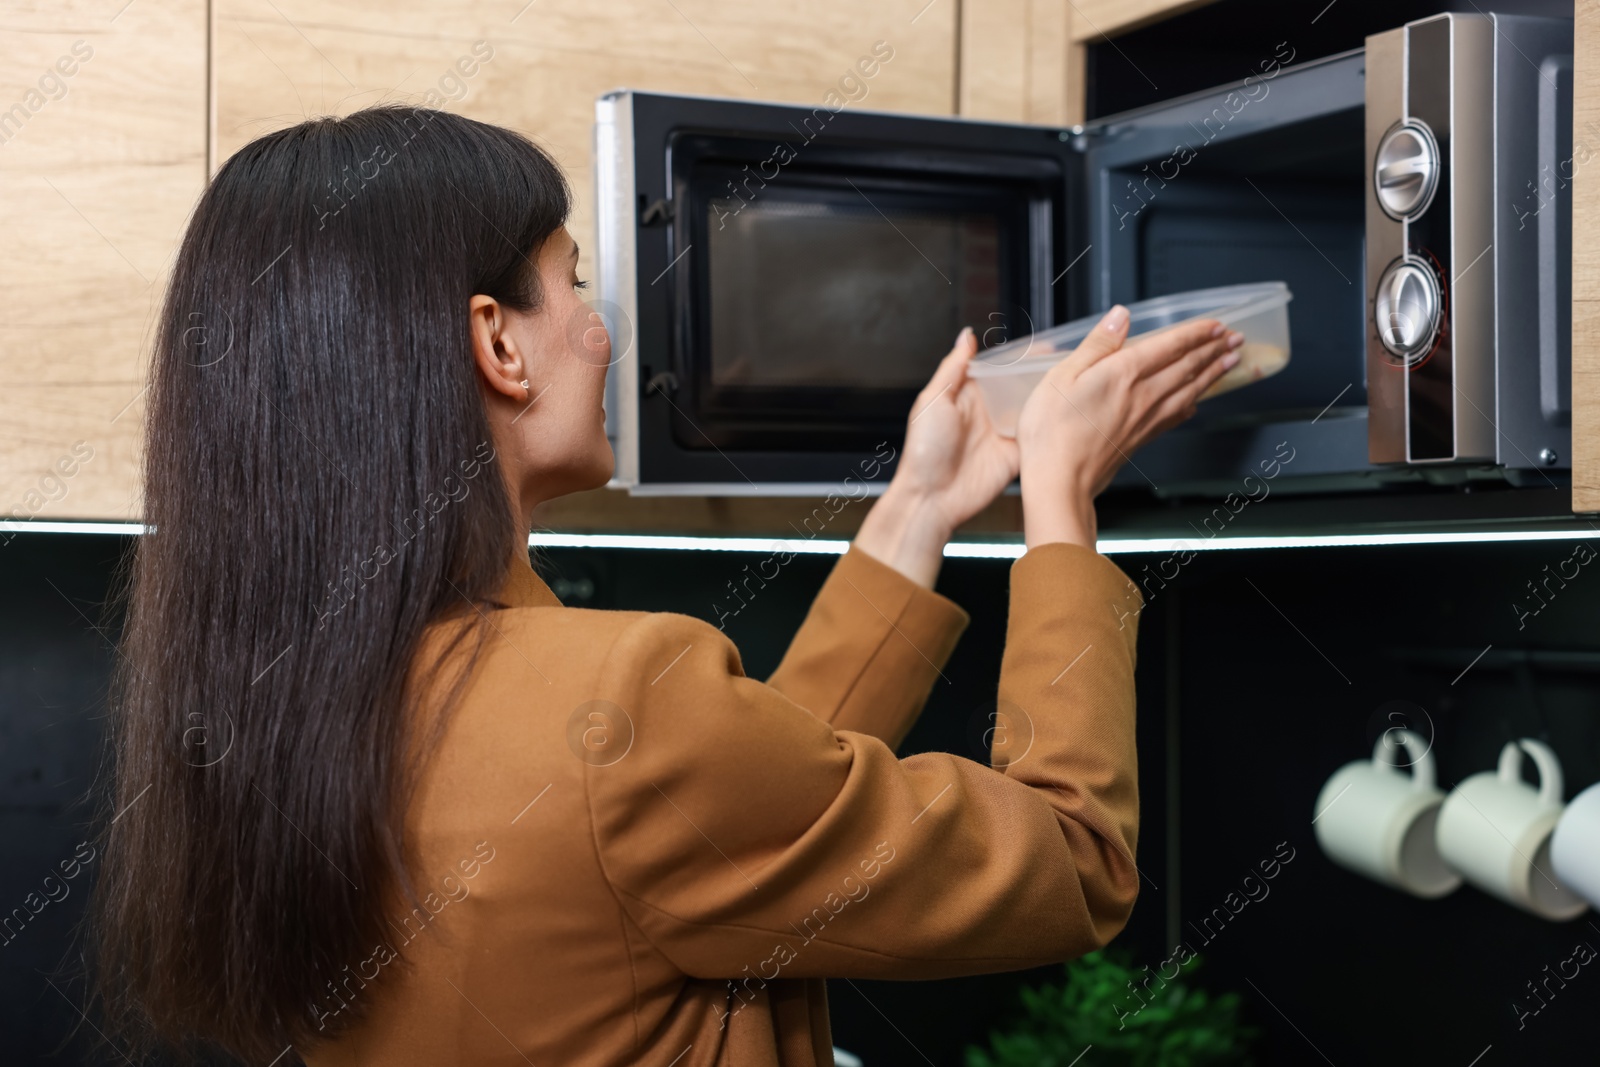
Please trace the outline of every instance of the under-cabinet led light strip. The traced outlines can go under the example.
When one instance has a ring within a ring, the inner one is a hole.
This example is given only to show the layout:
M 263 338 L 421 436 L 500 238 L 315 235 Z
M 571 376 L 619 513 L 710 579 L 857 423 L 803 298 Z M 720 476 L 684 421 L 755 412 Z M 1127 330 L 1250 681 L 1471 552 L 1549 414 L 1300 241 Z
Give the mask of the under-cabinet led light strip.
M 143 524 L 131 523 L 81 521 L 11 520 L 0 520 L 0 533 L 8 534 L 23 533 L 51 533 L 135 536 L 143 534 L 147 530 Z
M 1096 549 L 1104 554 L 1296 548 L 1390 546 L 1600 539 L 1600 528 L 1587 526 L 1580 528 L 1517 531 L 1411 532 L 1200 538 L 1146 537 L 1110 537 L 1097 540 Z M 796 554 L 839 555 L 849 547 L 847 540 L 684 535 L 533 533 L 528 544 L 535 548 L 592 548 L 670 551 L 785 552 Z M 51 533 L 138 536 L 147 530 L 141 523 L 0 520 L 0 534 Z M 944 555 L 949 558 L 1015 559 L 1023 555 L 1024 545 L 1016 542 L 956 542 L 946 544 Z
M 1165 538 L 1108 538 L 1097 541 L 1097 550 L 1104 554 L 1151 552 L 1336 547 L 1364 547 L 1596 539 L 1600 539 L 1600 528 L 1586 527 L 1581 529 L 1515 531 L 1407 532 L 1314 535 L 1244 536 L 1205 539 Z
M 1321 547 L 1347 547 L 1563 540 L 1600 538 L 1600 528 L 1559 530 L 1343 534 L 1212 538 L 1102 538 L 1095 546 L 1102 554 Z M 782 551 L 797 554 L 841 554 L 848 548 L 849 541 L 745 537 L 535 533 L 529 536 L 530 548 L 594 548 L 760 552 Z M 943 554 L 948 558 L 1016 559 L 1024 553 L 1024 545 L 1016 542 L 956 542 L 947 543 Z

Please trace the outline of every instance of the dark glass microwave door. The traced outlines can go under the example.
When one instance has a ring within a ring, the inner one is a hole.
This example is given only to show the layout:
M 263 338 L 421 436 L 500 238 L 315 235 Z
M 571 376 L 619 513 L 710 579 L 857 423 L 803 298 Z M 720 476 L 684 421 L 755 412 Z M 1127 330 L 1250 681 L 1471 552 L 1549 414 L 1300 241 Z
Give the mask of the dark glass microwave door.
M 1027 284 L 1027 203 L 991 190 L 933 181 L 916 183 L 837 174 L 809 174 L 748 203 L 724 192 L 739 173 L 728 166 L 704 168 L 696 229 L 702 229 L 691 340 L 695 407 L 722 430 L 724 447 L 743 447 L 764 436 L 801 430 L 822 434 L 830 447 L 861 447 L 885 438 L 885 420 L 899 420 L 963 325 L 980 331 L 1028 314 L 1018 297 Z
M 963 326 L 971 326 L 985 344 L 996 344 L 1056 319 L 1047 277 L 1064 208 L 1065 184 L 1059 157 L 1014 157 L 986 151 L 961 159 L 952 150 L 820 143 L 785 154 L 769 138 L 689 133 L 674 139 L 675 234 L 692 254 L 677 275 L 678 336 L 676 446 L 689 450 L 853 452 L 900 439 L 911 404 Z

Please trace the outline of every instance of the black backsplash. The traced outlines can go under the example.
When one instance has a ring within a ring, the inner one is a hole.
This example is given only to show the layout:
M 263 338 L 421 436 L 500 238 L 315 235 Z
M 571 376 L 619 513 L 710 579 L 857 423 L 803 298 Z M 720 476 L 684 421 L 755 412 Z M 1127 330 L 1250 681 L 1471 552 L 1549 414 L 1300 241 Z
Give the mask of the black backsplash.
M 93 1030 L 83 1022 L 84 988 L 72 938 L 83 911 L 97 863 L 78 864 L 79 877 L 61 881 L 61 862 L 74 863 L 90 832 L 91 812 L 85 804 L 100 758 L 106 690 L 114 657 L 115 619 L 108 616 L 107 601 L 117 563 L 128 542 L 114 537 L 24 534 L 8 538 L 0 549 L 0 917 L 10 921 L 0 938 L 0 1062 L 20 1064 L 124 1062 L 114 1055 L 95 1056 Z
M 1536 543 L 1199 553 L 1151 598 L 1141 620 L 1139 659 L 1143 894 L 1122 943 L 1154 968 L 1181 938 L 1208 960 L 1199 978 L 1209 990 L 1241 992 L 1248 1021 L 1262 1029 L 1259 1064 L 1470 1064 L 1567 1063 L 1600 1035 L 1591 1010 L 1600 978 L 1585 971 L 1520 1028 L 1511 1004 L 1581 940 L 1600 948 L 1600 917 L 1545 923 L 1466 886 L 1441 901 L 1417 901 L 1337 868 L 1317 849 L 1310 823 L 1317 790 L 1339 765 L 1368 755 L 1394 701 L 1410 701 L 1415 722 L 1432 731 L 1442 787 L 1493 765 L 1501 744 L 1519 735 L 1547 739 L 1563 760 L 1568 798 L 1600 778 L 1600 699 L 1591 672 L 1600 661 L 1600 576 L 1584 566 L 1564 589 L 1552 581 L 1540 611 L 1528 588 L 1573 555 L 1573 541 Z M 99 631 L 122 539 L 29 534 L 0 550 L 0 905 L 9 912 L 85 840 L 83 797 L 97 763 L 112 630 Z M 831 982 L 835 1040 L 874 1067 L 924 1062 L 951 1067 L 1013 1014 L 1017 985 L 1055 978 L 1058 967 L 1031 972 L 922 983 Z M 87 892 L 84 876 L 0 950 L 0 1021 L 5 1063 L 118 1063 L 79 1021 L 71 932 Z M 554 550 L 541 563 L 555 590 L 574 606 L 682 611 L 713 622 L 733 604 L 726 590 L 764 555 Z M 902 753 L 940 749 L 974 757 L 971 722 L 993 699 L 1004 634 L 1007 563 L 949 560 L 939 587 L 972 614 L 972 623 Z M 799 555 L 725 623 L 753 677 L 771 672 L 833 560 Z M 1265 896 L 1208 938 L 1189 923 L 1213 908 L 1284 841 L 1295 852 Z M 1117 556 L 1135 578 L 1161 557 Z

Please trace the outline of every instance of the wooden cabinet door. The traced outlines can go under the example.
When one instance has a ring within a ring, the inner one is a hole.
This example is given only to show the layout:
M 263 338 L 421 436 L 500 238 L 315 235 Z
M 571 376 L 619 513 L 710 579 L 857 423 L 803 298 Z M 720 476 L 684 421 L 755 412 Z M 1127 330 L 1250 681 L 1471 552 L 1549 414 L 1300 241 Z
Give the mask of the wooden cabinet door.
M 0 383 L 0 511 L 5 519 L 138 518 L 138 457 L 147 337 L 181 228 L 206 178 L 207 82 L 207 6 L 205 0 L 55 1 L 8 5 L 1 33 L 5 59 L 0 71 L 0 197 L 5 216 L 0 244 Z
M 960 45 L 959 114 L 974 118 L 1068 126 L 1083 121 L 1084 81 L 1083 45 L 1072 32 L 1083 24 L 1069 0 L 967 0 L 961 7 Z
M 1577 512 L 1600 512 L 1600 179 L 1594 169 L 1600 166 L 1600 146 L 1588 141 L 1589 131 L 1600 130 L 1600 0 L 1579 0 L 1576 5 L 1573 112 L 1575 149 L 1584 147 L 1577 157 L 1592 159 L 1590 166 L 1578 167 L 1573 174 L 1572 241 L 1571 387 L 1572 391 L 1572 509 Z
M 477 119 L 510 127 L 532 136 L 564 166 L 575 191 L 575 210 L 569 227 L 587 255 L 594 246 L 591 160 L 594 101 L 602 92 L 622 88 L 818 104 L 878 41 L 887 42 L 895 54 L 850 106 L 869 109 L 950 115 L 956 105 L 956 5 L 942 0 L 802 0 L 755 4 L 746 0 L 616 0 L 586 5 L 520 0 L 492 4 L 471 0 L 214 0 L 218 162 L 256 135 L 318 113 L 344 113 L 383 101 L 431 103 Z

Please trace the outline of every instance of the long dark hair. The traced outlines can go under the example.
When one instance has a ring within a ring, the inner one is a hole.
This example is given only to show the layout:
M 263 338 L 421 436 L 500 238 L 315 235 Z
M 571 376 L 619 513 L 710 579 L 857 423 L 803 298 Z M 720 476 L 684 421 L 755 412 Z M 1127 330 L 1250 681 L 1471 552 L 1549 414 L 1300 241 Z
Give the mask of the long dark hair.
M 409 890 L 402 834 L 420 699 L 405 680 L 427 625 L 449 614 L 475 620 L 498 592 L 521 533 L 495 455 L 469 343 L 468 298 L 482 293 L 523 311 L 540 306 L 536 251 L 566 220 L 571 197 L 560 168 L 525 136 L 441 111 L 382 106 L 339 118 L 318 118 L 253 141 L 228 160 L 202 195 L 183 240 L 160 317 L 149 389 L 143 509 L 150 530 L 138 543 L 127 579 L 128 615 L 111 704 L 114 775 L 92 922 L 97 990 L 115 1031 L 138 1044 L 220 1049 L 262 1063 L 322 1039 L 360 1015 L 360 998 L 330 1024 L 312 1006 L 358 961 L 387 939 L 381 909 Z M 482 625 L 467 625 L 447 654 L 482 645 Z

